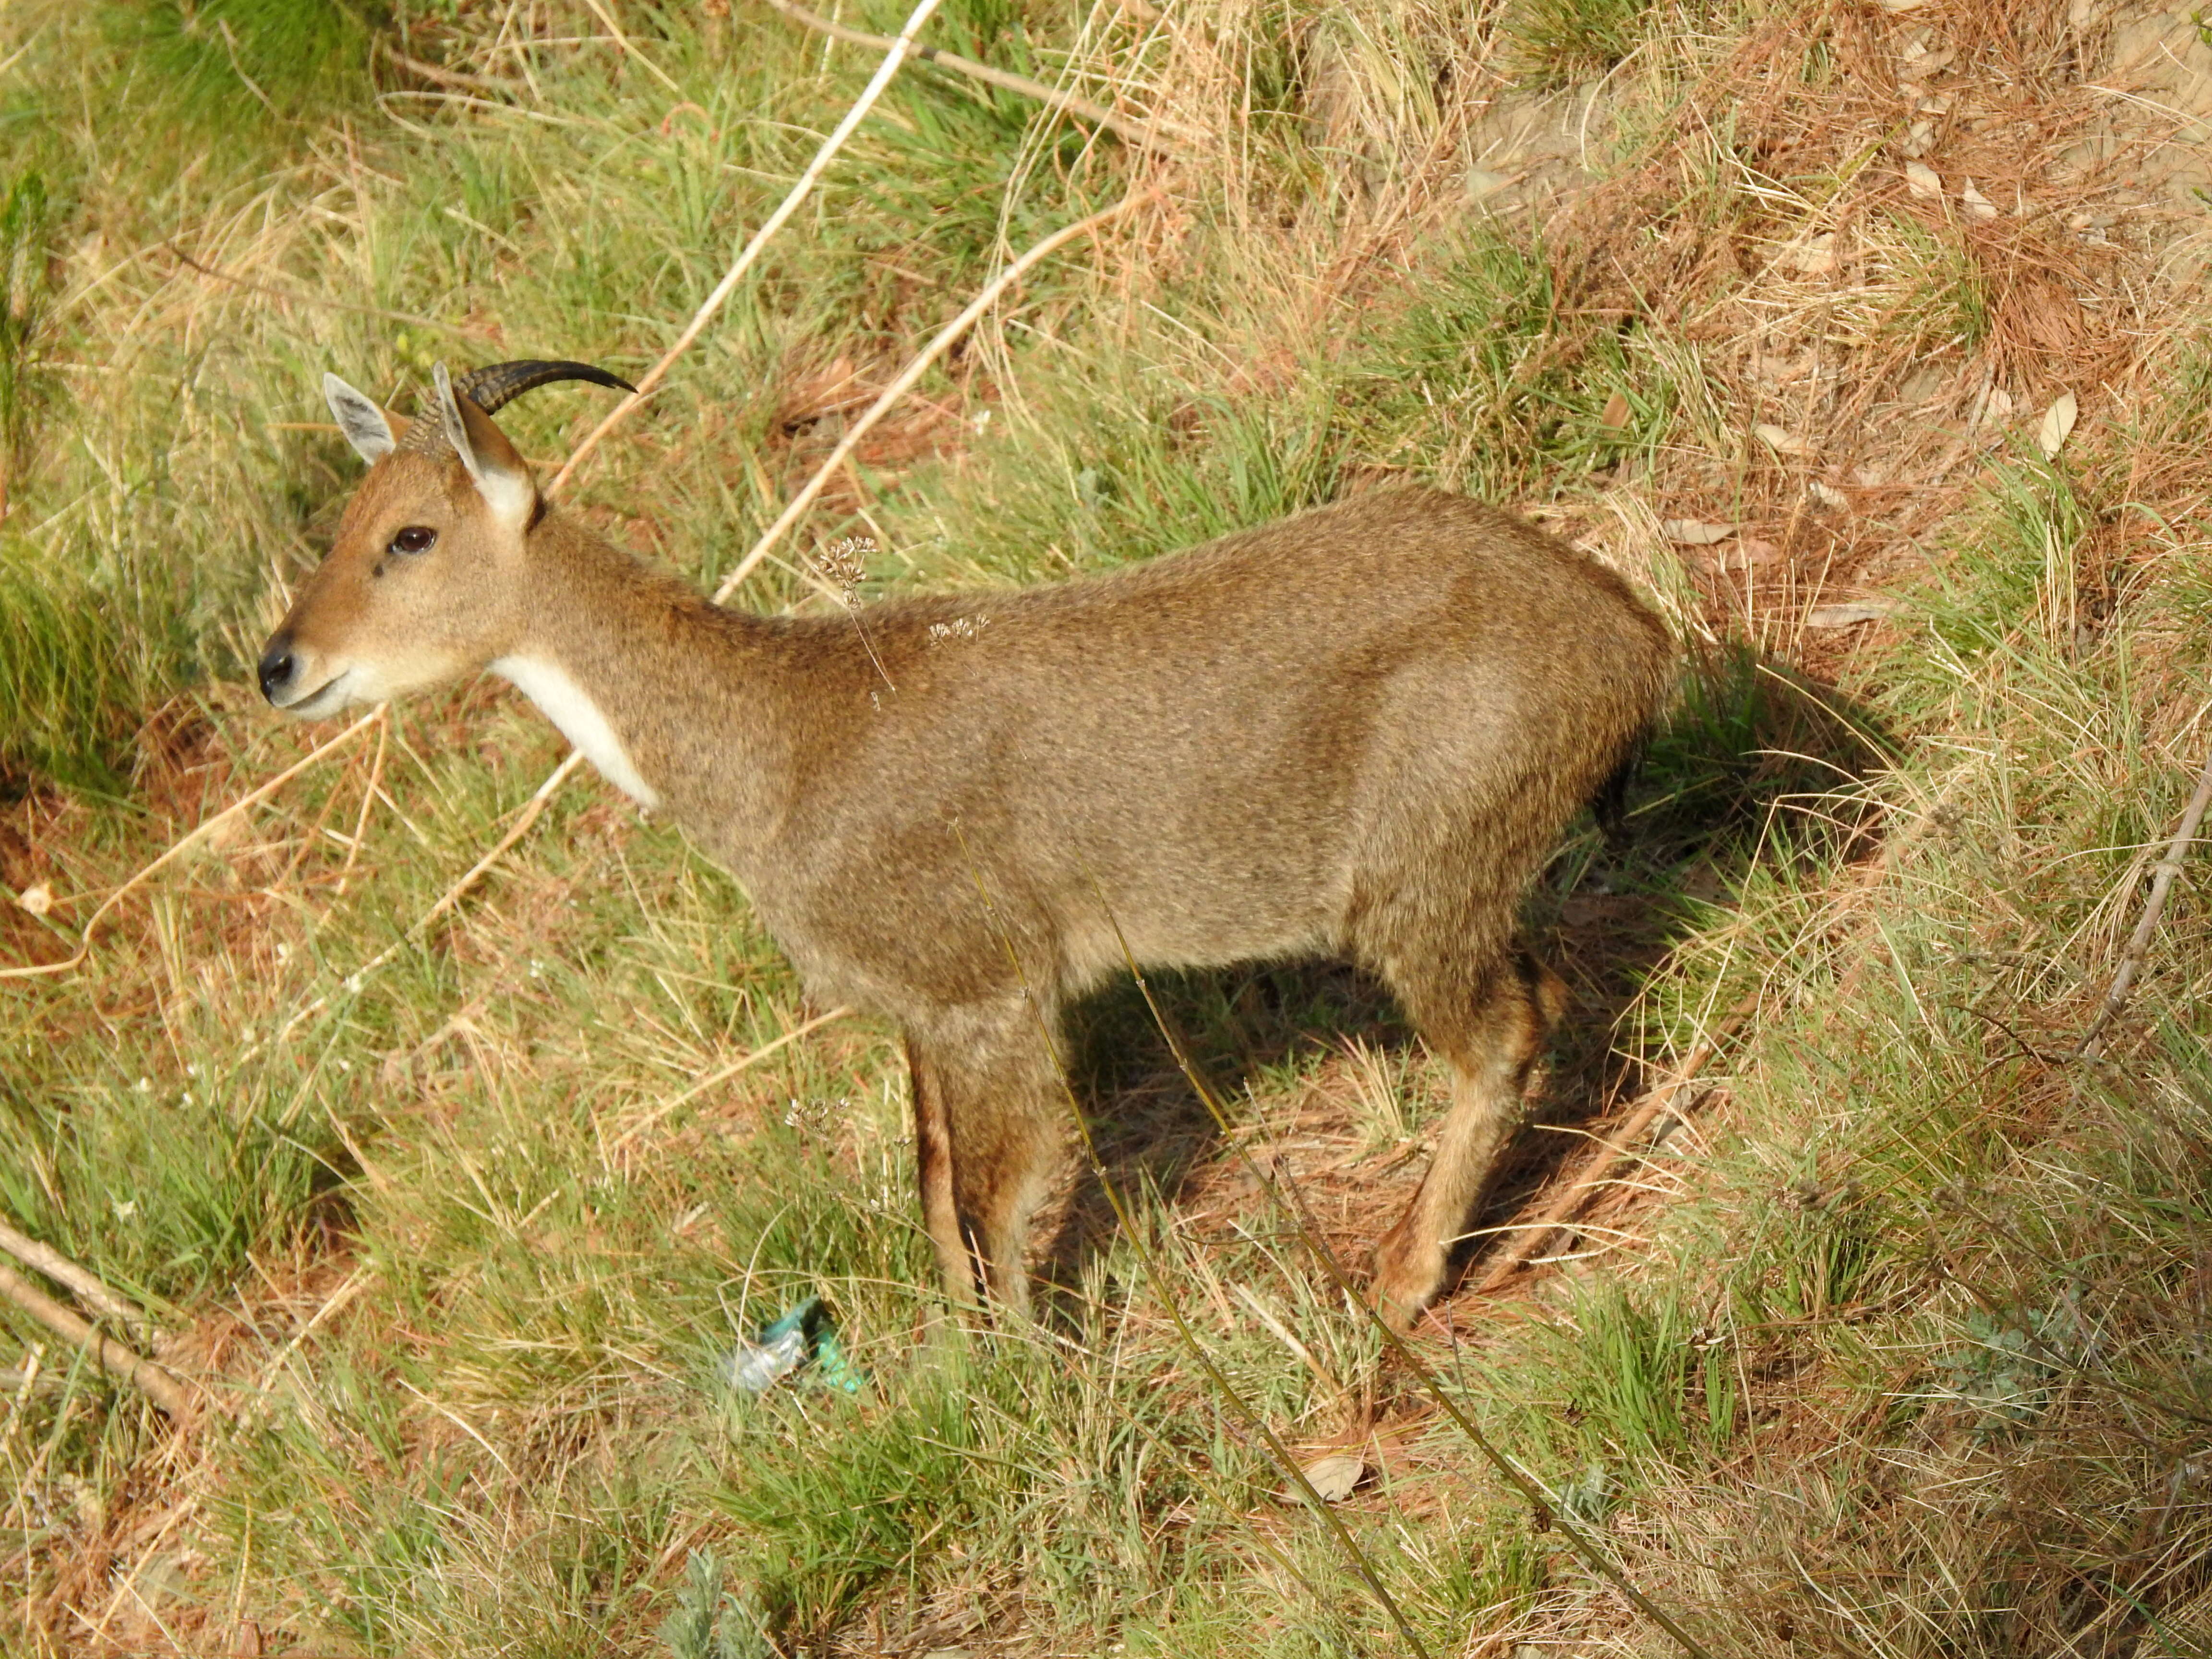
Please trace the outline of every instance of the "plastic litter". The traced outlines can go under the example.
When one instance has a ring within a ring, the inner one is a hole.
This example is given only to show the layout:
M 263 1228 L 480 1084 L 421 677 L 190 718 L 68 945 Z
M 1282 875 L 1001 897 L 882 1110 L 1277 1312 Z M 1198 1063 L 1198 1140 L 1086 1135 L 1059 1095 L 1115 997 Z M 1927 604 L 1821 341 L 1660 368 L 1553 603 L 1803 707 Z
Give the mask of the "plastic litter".
M 811 1363 L 817 1381 L 847 1395 L 857 1395 L 866 1387 L 866 1376 L 852 1364 L 838 1341 L 835 1324 L 819 1297 L 808 1297 L 775 1320 L 759 1328 L 752 1340 L 740 1343 L 723 1361 L 726 1379 L 736 1389 L 758 1395 Z
M 794 1325 L 776 1334 L 771 1340 L 741 1343 L 726 1358 L 730 1382 L 736 1388 L 748 1393 L 760 1394 L 804 1364 L 808 1355 L 804 1332 Z

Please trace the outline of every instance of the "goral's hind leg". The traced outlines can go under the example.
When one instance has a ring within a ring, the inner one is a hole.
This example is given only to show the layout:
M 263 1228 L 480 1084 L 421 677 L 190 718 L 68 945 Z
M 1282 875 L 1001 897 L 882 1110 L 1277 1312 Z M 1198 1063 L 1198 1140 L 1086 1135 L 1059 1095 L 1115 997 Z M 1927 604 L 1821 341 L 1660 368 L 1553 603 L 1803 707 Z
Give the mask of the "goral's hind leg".
M 1446 1059 L 1452 1073 L 1452 1106 L 1441 1127 L 1435 1158 L 1409 1207 L 1376 1247 L 1373 1291 L 1379 1311 L 1403 1331 L 1443 1291 L 1452 1245 L 1462 1234 L 1506 1140 L 1520 1125 L 1529 1074 L 1546 1048 L 1552 1028 L 1565 1012 L 1570 992 L 1563 981 L 1529 953 L 1521 950 L 1478 976 L 1395 970 L 1393 985 L 1424 1039 Z
M 1030 1302 L 1025 1260 L 1030 1224 L 1063 1167 L 1066 1153 L 1065 1115 L 1057 1070 L 1034 1015 L 1024 1004 L 1007 1009 L 969 1010 L 907 1040 L 915 1101 L 918 1159 L 925 1222 L 951 1297 L 973 1305 L 980 1285 L 992 1303 L 1025 1314 Z
M 975 1273 L 955 1197 L 953 1138 L 945 1082 L 932 1052 L 909 1036 L 905 1042 L 915 1123 L 917 1170 L 925 1228 L 934 1250 L 947 1292 L 956 1304 L 971 1307 L 978 1301 Z

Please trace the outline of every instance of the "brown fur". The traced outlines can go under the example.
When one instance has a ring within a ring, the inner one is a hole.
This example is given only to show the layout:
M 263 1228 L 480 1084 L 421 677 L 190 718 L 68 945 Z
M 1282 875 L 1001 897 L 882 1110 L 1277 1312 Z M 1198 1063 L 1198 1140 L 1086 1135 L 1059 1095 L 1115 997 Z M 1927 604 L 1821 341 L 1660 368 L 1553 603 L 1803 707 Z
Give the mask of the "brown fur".
M 1565 1006 L 1564 986 L 1514 944 L 1516 904 L 1565 823 L 1599 791 L 1662 707 L 1674 655 L 1663 627 L 1616 574 L 1512 516 L 1428 489 L 1374 493 L 1109 574 L 1031 589 L 895 599 L 848 615 L 772 618 L 720 608 L 550 509 L 520 527 L 495 521 L 459 460 L 398 453 L 379 460 L 270 648 L 298 658 L 297 684 L 357 670 L 367 695 L 389 696 L 520 653 L 555 663 L 591 698 L 665 808 L 739 879 L 815 996 L 888 1014 L 906 1034 L 925 1219 L 951 1291 L 1025 1304 L 1025 1233 L 1064 1158 L 1062 1094 L 1049 1044 L 1066 1005 L 1123 965 L 1191 967 L 1326 954 L 1352 957 L 1382 976 L 1454 1082 L 1435 1164 L 1376 1254 L 1376 1296 L 1401 1322 L 1442 1291 L 1448 1255 L 1519 1112 L 1526 1078 Z M 468 411 L 477 459 L 523 469 L 487 417 Z M 402 525 L 438 528 L 439 546 L 416 560 L 382 550 Z

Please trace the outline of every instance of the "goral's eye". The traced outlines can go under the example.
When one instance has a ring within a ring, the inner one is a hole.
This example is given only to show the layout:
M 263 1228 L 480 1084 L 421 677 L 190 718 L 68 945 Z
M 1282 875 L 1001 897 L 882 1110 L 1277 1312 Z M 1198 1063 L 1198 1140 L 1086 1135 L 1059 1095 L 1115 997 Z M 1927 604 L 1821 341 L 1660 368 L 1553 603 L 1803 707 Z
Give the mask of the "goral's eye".
M 418 555 L 429 550 L 437 540 L 437 532 L 431 528 L 419 526 L 405 527 L 398 532 L 390 544 L 390 550 L 398 554 Z

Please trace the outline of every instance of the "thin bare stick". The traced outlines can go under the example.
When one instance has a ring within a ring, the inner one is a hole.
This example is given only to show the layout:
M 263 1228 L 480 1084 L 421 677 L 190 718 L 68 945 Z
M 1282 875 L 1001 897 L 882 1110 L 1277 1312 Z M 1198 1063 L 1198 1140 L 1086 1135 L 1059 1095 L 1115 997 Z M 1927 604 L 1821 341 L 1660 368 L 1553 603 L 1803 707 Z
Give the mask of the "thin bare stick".
M 1007 267 L 928 343 L 845 434 L 823 464 L 714 592 L 716 603 L 723 603 L 806 511 L 866 435 L 1000 296 L 1033 267 L 1063 246 L 1164 194 L 1164 187 L 1158 185 L 1065 227 L 1036 244 Z
M 581 441 L 549 484 L 549 493 L 557 492 L 605 436 L 646 399 L 721 307 L 765 246 L 810 195 L 830 163 L 887 88 L 905 59 L 915 52 L 914 36 L 934 12 L 941 0 L 920 0 L 896 40 L 887 42 L 887 56 L 856 102 L 818 149 L 812 161 L 775 210 L 764 221 L 666 353 L 636 382 L 636 391 L 615 407 Z
M 0 1222 L 0 1249 L 67 1287 L 88 1307 L 101 1316 L 113 1321 L 127 1330 L 143 1330 L 151 1336 L 151 1323 L 145 1314 L 109 1289 L 100 1279 L 55 1249 Z
M 417 77 L 437 84 L 479 92 L 511 93 L 523 89 L 523 83 L 511 79 L 483 76 L 449 69 L 412 58 L 381 41 L 379 47 L 388 62 Z
M 1060 90 L 1030 78 L 931 46 L 916 46 L 912 56 L 980 82 L 1025 96 L 1116 133 L 1126 141 L 1141 146 L 1170 150 L 1208 142 L 1208 135 L 1200 130 L 1162 118 L 1132 119 L 1073 93 Z M 768 0 L 769 5 L 805 27 L 844 42 L 882 49 L 891 44 L 884 38 L 825 19 L 789 0 Z
M 199 274 L 263 296 L 285 301 L 344 311 L 465 336 L 483 336 L 484 331 L 462 324 L 380 307 L 371 305 L 260 283 L 204 264 L 182 251 L 172 241 L 162 245 L 167 252 Z M 318 424 L 293 429 L 334 429 Z
M 0 1246 L 27 1267 L 36 1267 L 58 1285 L 68 1285 L 73 1297 L 103 1318 L 110 1318 L 128 1332 L 141 1332 L 153 1337 L 153 1322 L 84 1269 L 52 1246 L 44 1244 L 0 1220 Z
M 624 33 L 616 18 L 607 8 L 604 0 L 586 0 L 586 3 L 612 35 L 619 51 L 627 58 L 636 61 L 679 99 L 684 96 L 684 88 L 635 47 Z
M 852 1009 L 840 1006 L 821 1013 L 721 1068 L 658 1106 L 640 1121 L 623 1131 L 609 1145 L 609 1152 L 617 1152 L 674 1110 L 706 1091 L 737 1075 L 792 1042 L 829 1023 L 851 1015 Z
M 118 887 L 97 908 L 83 927 L 76 951 L 58 963 L 0 969 L 0 980 L 35 977 L 70 971 L 86 961 L 97 926 L 120 901 L 160 870 L 222 826 L 279 790 L 286 783 L 359 735 L 381 716 L 381 703 L 349 726 L 271 779 L 202 823 Z
M 2154 866 L 2152 886 L 2142 915 L 2122 954 L 2120 964 L 2098 1016 L 2077 1051 L 2083 1058 L 2095 1058 L 2100 1052 L 2103 1033 L 2124 1010 L 2167 900 L 2209 805 L 2212 805 L 2212 756 L 2209 756 L 2177 830 L 2160 863 Z
M 138 1387 L 170 1418 L 181 1420 L 191 1413 L 192 1395 L 178 1377 L 122 1344 L 97 1333 L 90 1324 L 37 1288 L 10 1268 L 0 1265 L 0 1294 L 67 1340 L 85 1351 L 102 1370 Z

